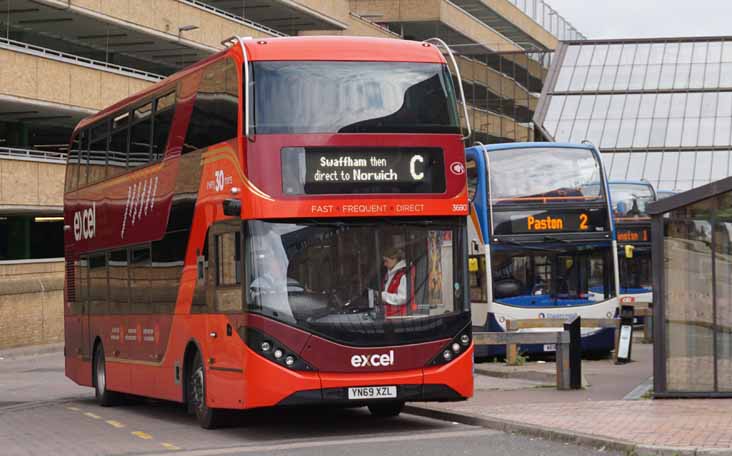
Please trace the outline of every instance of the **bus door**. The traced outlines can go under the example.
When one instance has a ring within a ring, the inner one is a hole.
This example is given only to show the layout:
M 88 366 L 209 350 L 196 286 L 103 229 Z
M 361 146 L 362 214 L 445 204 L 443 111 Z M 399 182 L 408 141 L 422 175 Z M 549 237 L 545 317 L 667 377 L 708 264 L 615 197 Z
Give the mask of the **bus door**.
M 209 271 L 206 275 L 207 287 L 207 306 L 209 311 L 206 322 L 208 345 L 215 354 L 215 366 L 220 368 L 239 369 L 242 364 L 242 354 L 237 333 L 244 324 L 244 315 L 242 281 L 242 243 L 241 220 L 220 222 L 212 226 L 208 234 Z

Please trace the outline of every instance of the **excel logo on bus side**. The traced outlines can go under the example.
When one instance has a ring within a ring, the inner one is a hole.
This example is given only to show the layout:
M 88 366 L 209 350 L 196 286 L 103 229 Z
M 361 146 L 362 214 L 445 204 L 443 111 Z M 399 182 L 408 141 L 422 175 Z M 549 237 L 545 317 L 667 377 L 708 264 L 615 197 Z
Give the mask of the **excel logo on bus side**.
M 351 358 L 351 365 L 356 368 L 361 367 L 385 367 L 394 365 L 394 353 L 391 349 L 388 354 L 357 355 L 353 355 Z
M 80 241 L 82 239 L 86 240 L 94 237 L 96 233 L 96 208 L 95 203 L 92 203 L 92 207 L 81 211 L 76 211 L 73 218 L 74 230 L 74 237 L 76 241 Z

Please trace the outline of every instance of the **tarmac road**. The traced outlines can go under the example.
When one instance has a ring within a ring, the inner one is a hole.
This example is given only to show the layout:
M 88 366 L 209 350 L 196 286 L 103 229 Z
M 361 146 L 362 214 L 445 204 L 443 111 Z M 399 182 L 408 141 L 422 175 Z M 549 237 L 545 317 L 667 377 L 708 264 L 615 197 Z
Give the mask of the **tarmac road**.
M 232 427 L 211 431 L 202 430 L 182 406 L 166 402 L 138 400 L 123 406 L 104 408 L 95 405 L 92 389 L 77 386 L 64 377 L 62 353 L 55 353 L 15 359 L 0 359 L 0 455 L 72 454 L 160 454 L 177 453 L 191 455 L 253 454 L 262 455 L 390 455 L 417 454 L 421 456 L 444 455 L 563 455 L 618 454 L 611 452 L 443 421 L 403 414 L 395 419 L 375 419 L 364 409 L 334 409 L 314 408 L 258 410 L 239 413 L 233 418 Z

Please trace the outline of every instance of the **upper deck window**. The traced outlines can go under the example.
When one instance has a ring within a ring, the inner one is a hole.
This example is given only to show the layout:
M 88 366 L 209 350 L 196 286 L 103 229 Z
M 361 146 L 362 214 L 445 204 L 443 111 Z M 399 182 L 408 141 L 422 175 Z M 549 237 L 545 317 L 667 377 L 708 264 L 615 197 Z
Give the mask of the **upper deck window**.
M 649 184 L 635 183 L 614 183 L 610 185 L 611 198 L 613 209 L 613 215 L 616 217 L 640 217 L 647 216 L 646 209 L 647 204 L 655 200 L 652 188 Z
M 494 204 L 499 203 L 569 201 L 584 201 L 602 198 L 601 176 L 600 163 L 589 149 L 573 148 L 564 148 L 534 147 L 532 148 L 515 148 L 490 151 L 489 156 L 490 161 L 488 165 L 490 184 L 491 199 Z
M 338 133 L 459 133 L 459 127 L 453 87 L 448 70 L 444 65 L 433 63 L 380 62 L 286 61 L 261 61 L 253 63 L 254 107 L 253 123 L 257 134 Z

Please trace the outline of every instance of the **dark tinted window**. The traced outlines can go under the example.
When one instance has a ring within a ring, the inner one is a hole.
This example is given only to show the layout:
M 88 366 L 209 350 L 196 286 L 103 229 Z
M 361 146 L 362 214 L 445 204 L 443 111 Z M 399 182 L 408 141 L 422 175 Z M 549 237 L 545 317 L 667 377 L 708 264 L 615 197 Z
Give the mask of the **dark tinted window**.
M 88 264 L 89 270 L 88 294 L 89 300 L 89 311 L 93 314 L 105 314 L 108 312 L 107 303 L 107 280 L 106 257 L 105 253 L 89 256 Z
M 113 133 L 110 138 L 109 157 L 109 176 L 112 177 L 124 173 L 126 170 L 128 158 L 127 156 L 128 140 L 128 131 L 126 127 Z
M 129 300 L 128 253 L 127 249 L 118 250 L 110 252 L 108 264 L 109 270 L 109 299 L 110 303 L 109 308 L 110 313 L 115 314 L 125 314 L 130 312 Z
M 92 184 L 104 179 L 106 174 L 106 161 L 108 134 L 108 121 L 104 120 L 91 128 L 91 134 L 89 150 L 86 159 L 86 179 L 84 179 L 84 173 L 82 169 L 79 185 Z M 84 157 L 82 157 L 82 166 L 84 161 Z
M 135 314 L 148 313 L 152 312 L 150 297 L 150 250 L 149 246 L 131 248 L 130 255 L 131 307 L 131 311 Z
M 238 82 L 236 68 L 232 59 L 227 59 L 213 65 L 204 72 L 196 97 L 183 149 L 183 153 L 206 147 L 236 137 L 238 105 Z
M 161 160 L 164 156 L 170 130 L 172 123 L 175 105 L 175 92 L 170 93 L 160 97 L 156 101 L 156 109 L 154 117 L 154 129 L 152 155 L 152 161 Z
M 65 188 L 67 192 L 73 191 L 77 188 L 79 171 L 79 160 L 82 146 L 84 143 L 86 136 L 86 130 L 81 130 L 72 140 L 67 159 L 67 164 Z
M 254 63 L 254 123 L 258 134 L 291 133 L 374 133 L 379 132 L 458 133 L 458 120 L 455 109 L 454 92 L 449 73 L 444 65 L 424 63 L 387 62 L 265 61 Z
M 150 292 L 155 311 L 159 313 L 172 313 L 174 309 L 179 285 L 184 263 L 188 234 L 187 230 L 169 232 L 160 240 L 152 243 L 152 264 Z

